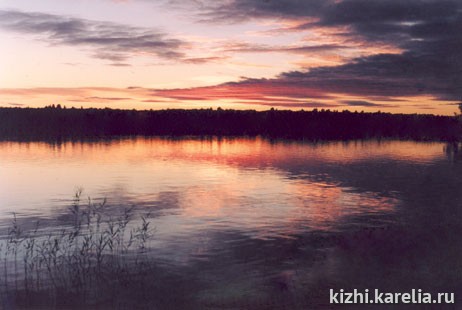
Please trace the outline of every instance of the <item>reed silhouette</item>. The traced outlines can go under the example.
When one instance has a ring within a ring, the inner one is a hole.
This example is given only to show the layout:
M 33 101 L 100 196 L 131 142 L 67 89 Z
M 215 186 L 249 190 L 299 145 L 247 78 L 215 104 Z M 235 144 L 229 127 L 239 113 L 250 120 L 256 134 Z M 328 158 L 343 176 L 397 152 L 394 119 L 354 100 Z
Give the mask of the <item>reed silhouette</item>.
M 162 282 L 162 275 L 156 271 L 156 266 L 148 259 L 149 243 L 154 231 L 149 222 L 149 214 L 142 214 L 135 218 L 133 208 L 124 209 L 118 216 L 114 216 L 114 210 L 106 212 L 106 200 L 100 203 L 93 203 L 90 199 L 86 205 L 81 204 L 81 191 L 77 191 L 73 204 L 69 209 L 67 225 L 57 229 L 42 227 L 38 224 L 33 228 L 23 229 L 15 214 L 6 235 L 0 242 L 0 255 L 3 267 L 0 271 L 0 294 L 3 308 L 42 308 L 53 309 L 74 308 L 78 309 L 101 306 L 113 308 L 127 308 L 136 307 L 138 303 L 145 306 L 162 303 L 162 298 L 151 293 L 160 291 L 152 288 Z

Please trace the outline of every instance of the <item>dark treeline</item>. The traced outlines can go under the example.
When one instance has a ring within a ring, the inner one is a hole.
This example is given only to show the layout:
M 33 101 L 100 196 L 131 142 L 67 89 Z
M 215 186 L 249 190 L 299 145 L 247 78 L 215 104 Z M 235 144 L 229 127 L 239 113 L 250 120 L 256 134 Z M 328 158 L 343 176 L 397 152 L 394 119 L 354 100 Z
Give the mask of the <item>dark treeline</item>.
M 188 135 L 249 136 L 261 135 L 272 138 L 289 138 L 317 140 L 334 139 L 338 140 L 355 139 L 388 138 L 422 140 L 433 140 L 456 141 L 461 135 L 461 126 L 457 117 L 411 114 L 370 113 L 345 111 L 341 112 L 325 110 L 302 111 L 272 110 L 265 111 L 209 109 L 187 110 L 174 109 L 141 111 L 134 110 L 61 108 L 61 106 L 42 108 L 0 108 L 0 139 L 61 139 L 100 138 L 116 136 L 147 135 L 178 136 Z

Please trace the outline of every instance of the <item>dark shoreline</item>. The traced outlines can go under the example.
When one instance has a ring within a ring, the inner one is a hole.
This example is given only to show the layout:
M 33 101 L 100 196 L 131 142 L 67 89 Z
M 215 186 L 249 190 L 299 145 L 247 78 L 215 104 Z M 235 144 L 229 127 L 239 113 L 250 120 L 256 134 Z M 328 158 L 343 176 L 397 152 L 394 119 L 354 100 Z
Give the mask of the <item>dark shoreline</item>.
M 259 136 L 272 139 L 297 139 L 313 141 L 334 140 L 352 140 L 391 139 L 425 141 L 459 141 L 462 134 L 462 127 L 458 117 L 414 114 L 396 114 L 377 112 L 373 113 L 323 110 L 302 111 L 276 110 L 272 109 L 268 111 L 208 109 L 186 110 L 173 109 L 163 110 L 136 110 L 63 108 L 59 106 L 42 108 L 0 108 L 0 140 L 86 140 L 133 136 L 156 136 L 175 137 L 194 136 L 205 137 L 209 136 L 228 137 L 254 137 Z

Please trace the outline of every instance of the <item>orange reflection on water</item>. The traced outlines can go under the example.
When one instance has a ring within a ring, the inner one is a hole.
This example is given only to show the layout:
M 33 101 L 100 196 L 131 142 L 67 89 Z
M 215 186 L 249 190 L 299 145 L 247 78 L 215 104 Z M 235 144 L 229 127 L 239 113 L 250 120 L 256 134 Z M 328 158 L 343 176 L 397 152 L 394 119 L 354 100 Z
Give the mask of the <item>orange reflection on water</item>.
M 146 141 L 141 138 L 131 142 L 126 146 L 121 143 L 121 151 L 131 154 L 135 145 L 135 150 L 144 157 L 147 153 L 156 156 L 179 160 L 197 160 L 218 162 L 243 166 L 257 166 L 296 159 L 322 161 L 348 162 L 379 158 L 417 162 L 427 162 L 442 156 L 443 143 L 420 143 L 409 141 L 362 141 L 340 142 L 307 143 L 280 141 L 271 142 L 261 138 L 219 138 L 176 140 L 154 139 Z
M 428 143 L 405 141 L 362 141 L 340 142 L 308 143 L 280 141 L 273 142 L 260 138 L 236 138 L 184 139 L 140 138 L 90 142 L 66 142 L 53 144 L 42 142 L 19 143 L 15 142 L 0 142 L 0 159 L 7 160 L 13 160 L 18 158 L 53 159 L 63 159 L 67 161 L 80 160 L 89 160 L 93 162 L 148 161 L 154 158 L 167 158 L 171 160 L 193 160 L 218 162 L 243 166 L 256 166 L 296 159 L 322 161 L 334 161 L 339 163 L 379 158 L 417 162 L 427 162 L 441 156 L 444 144 L 440 143 Z
M 397 203 L 395 198 L 376 192 L 382 184 L 367 185 L 375 182 L 374 175 L 381 175 L 382 170 L 378 171 L 368 179 L 363 174 L 354 173 L 353 166 L 381 170 L 384 165 L 372 165 L 378 162 L 386 163 L 390 162 L 408 165 L 418 165 L 430 163 L 445 156 L 443 143 L 421 143 L 396 141 L 340 142 L 312 143 L 289 141 L 271 142 L 261 138 L 229 138 L 191 139 L 136 138 L 90 142 L 65 142 L 60 144 L 4 142 L 0 143 L 0 175 L 2 212 L 33 210 L 43 213 L 52 212 L 53 202 L 72 198 L 75 187 L 84 187 L 86 195 L 97 198 L 105 197 L 119 200 L 123 203 L 159 203 L 177 210 L 183 217 L 196 219 L 205 225 L 229 225 L 239 227 L 255 236 L 264 238 L 277 235 L 287 237 L 303 229 L 331 229 L 343 219 L 363 214 L 392 212 Z M 174 201 L 168 197 L 173 192 Z
M 219 221 L 215 225 L 232 223 L 242 231 L 250 232 L 253 237 L 265 239 L 279 237 L 289 238 L 304 231 L 311 230 L 332 230 L 342 219 L 369 214 L 389 213 L 394 211 L 399 200 L 393 198 L 381 196 L 370 192 L 354 192 L 333 184 L 314 182 L 307 180 L 302 180 L 288 183 L 283 180 L 281 175 L 267 173 L 250 177 L 251 180 L 244 183 L 237 179 L 224 185 L 220 184 L 209 187 L 194 186 L 183 193 L 180 204 L 183 216 L 201 218 L 210 226 L 210 217 Z M 242 195 L 247 191 L 252 192 L 254 197 L 250 199 L 243 199 Z

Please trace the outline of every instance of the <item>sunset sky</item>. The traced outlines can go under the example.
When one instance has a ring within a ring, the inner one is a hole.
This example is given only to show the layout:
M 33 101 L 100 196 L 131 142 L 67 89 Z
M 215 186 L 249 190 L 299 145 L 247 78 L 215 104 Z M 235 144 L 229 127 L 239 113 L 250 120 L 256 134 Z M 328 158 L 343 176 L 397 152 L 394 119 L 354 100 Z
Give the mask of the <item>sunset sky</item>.
M 399 113 L 426 113 L 451 115 L 458 111 L 457 104 L 462 98 L 462 0 L 169 0 L 0 0 L 0 106 L 8 107 L 23 106 L 38 107 L 53 104 L 78 107 L 103 107 L 139 109 L 189 108 L 282 109 L 314 109 L 381 111 Z

